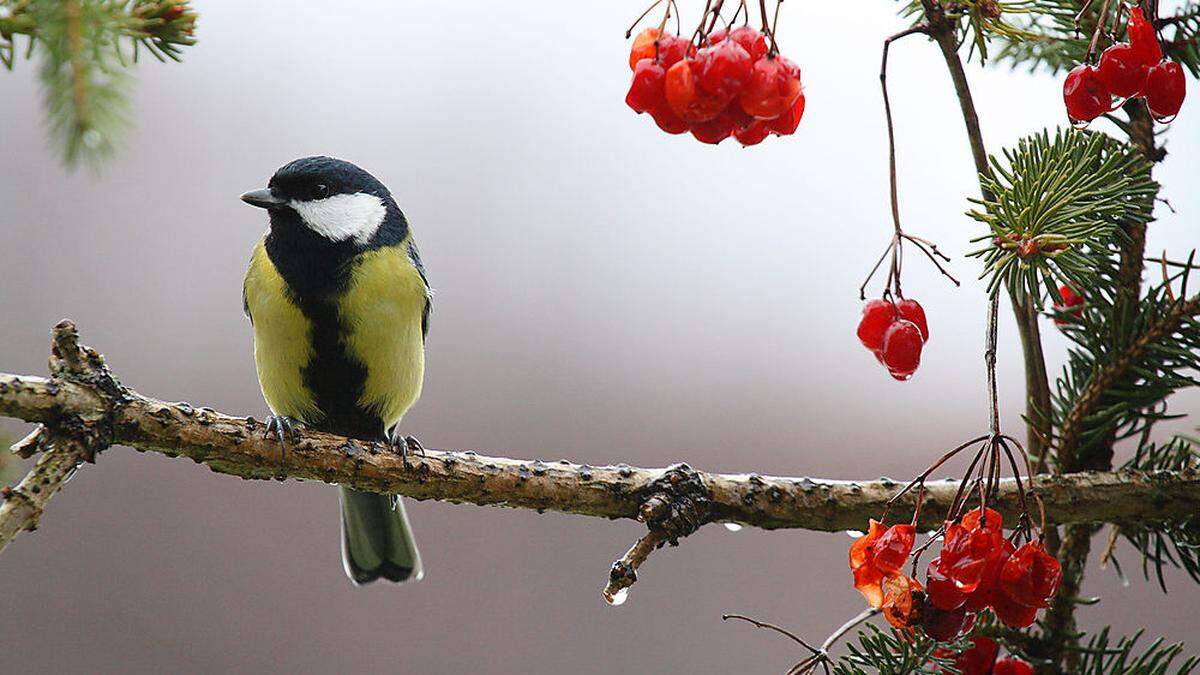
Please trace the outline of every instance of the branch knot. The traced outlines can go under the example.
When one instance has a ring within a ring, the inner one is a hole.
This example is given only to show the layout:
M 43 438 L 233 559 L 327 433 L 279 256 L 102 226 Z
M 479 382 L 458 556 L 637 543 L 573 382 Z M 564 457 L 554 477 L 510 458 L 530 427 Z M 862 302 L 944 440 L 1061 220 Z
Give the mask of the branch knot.
M 709 520 L 712 504 L 709 489 L 698 472 L 686 464 L 680 463 L 668 467 L 662 476 L 649 483 L 645 489 L 648 494 L 640 509 L 638 519 L 645 523 L 650 530 L 672 545 L 678 545 L 678 539 L 690 535 Z

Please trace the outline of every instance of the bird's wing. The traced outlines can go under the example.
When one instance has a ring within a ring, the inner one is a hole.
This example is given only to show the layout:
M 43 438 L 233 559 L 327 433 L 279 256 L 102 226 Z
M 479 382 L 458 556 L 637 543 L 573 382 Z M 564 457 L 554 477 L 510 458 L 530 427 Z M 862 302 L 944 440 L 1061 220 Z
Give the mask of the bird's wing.
M 422 316 L 422 335 L 423 339 L 428 335 L 429 319 L 432 309 L 432 293 L 419 252 L 414 242 L 410 240 L 408 247 L 408 253 L 409 257 L 424 283 L 426 291 L 426 298 Z

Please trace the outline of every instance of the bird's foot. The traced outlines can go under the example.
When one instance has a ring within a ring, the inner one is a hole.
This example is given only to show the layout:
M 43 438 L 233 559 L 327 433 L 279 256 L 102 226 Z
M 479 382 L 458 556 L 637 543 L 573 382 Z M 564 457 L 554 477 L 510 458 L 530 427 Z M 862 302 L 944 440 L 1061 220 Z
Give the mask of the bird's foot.
M 408 461 L 409 453 L 414 452 L 422 457 L 426 457 L 425 449 L 418 439 L 410 435 L 403 435 L 396 434 L 388 436 L 388 443 L 391 450 L 401 456 L 407 467 Z
M 301 436 L 300 432 L 302 425 L 295 419 L 280 415 L 271 415 L 266 418 L 265 431 L 265 436 L 269 438 L 273 435 L 279 442 L 281 451 L 280 460 L 280 469 L 286 465 L 287 442 L 298 443 Z

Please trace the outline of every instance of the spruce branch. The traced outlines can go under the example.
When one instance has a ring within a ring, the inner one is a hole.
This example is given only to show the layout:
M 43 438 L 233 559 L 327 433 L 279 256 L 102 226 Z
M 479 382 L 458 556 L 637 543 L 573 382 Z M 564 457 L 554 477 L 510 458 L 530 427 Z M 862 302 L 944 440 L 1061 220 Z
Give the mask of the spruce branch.
M 1158 186 L 1150 177 L 1150 165 L 1141 154 L 1107 135 L 1060 129 L 1052 139 L 1047 131 L 1022 139 L 1015 149 L 1004 151 L 1005 162 L 991 159 L 992 174 L 980 177 L 994 197 L 976 201 L 984 210 L 971 210 L 968 215 L 990 227 L 988 234 L 975 239 L 989 244 L 969 255 L 983 259 L 989 292 L 996 293 L 1002 285 L 1039 306 L 1047 293 L 1059 302 L 1058 284 L 1086 290 L 1097 284 L 1096 260 L 1106 255 L 1110 243 L 1122 233 L 1124 222 L 1146 223 Z
M 1153 289 L 1135 310 L 1118 313 L 1119 305 L 1103 307 L 1104 294 L 1094 294 L 1096 305 L 1085 311 L 1080 323 L 1070 326 L 1067 333 L 1078 345 L 1070 351 L 1055 399 L 1059 431 L 1057 444 L 1059 465 L 1065 471 L 1106 469 L 1112 459 L 1112 441 L 1141 433 L 1147 424 L 1162 416 L 1156 409 L 1175 390 L 1200 384 L 1195 375 L 1200 369 L 1200 294 L 1187 299 L 1171 299 L 1168 283 Z
M 1200 656 L 1184 656 L 1184 643 L 1168 643 L 1162 638 L 1156 639 L 1142 649 L 1138 644 L 1144 633 L 1144 629 L 1129 637 L 1123 637 L 1112 643 L 1111 628 L 1105 627 L 1101 632 L 1089 638 L 1087 644 L 1078 648 L 1077 670 L 1070 671 L 1083 675 L 1187 675 L 1200 666 Z M 1177 661 L 1182 657 L 1182 662 Z
M 1194 517 L 1165 526 L 1158 527 L 1130 525 L 1119 528 L 1119 534 L 1141 555 L 1143 576 L 1149 580 L 1152 568 L 1157 582 L 1165 594 L 1166 588 L 1164 569 L 1169 566 L 1184 570 L 1194 582 L 1200 583 L 1200 514 Z M 1200 471 L 1200 450 L 1195 439 L 1181 435 L 1162 445 L 1146 441 L 1140 444 L 1134 456 L 1122 466 L 1122 470 L 1139 471 Z
M 1037 11 L 1025 13 L 1014 20 L 1016 32 L 995 35 L 1002 42 L 994 60 L 1034 70 L 1043 69 L 1053 73 L 1064 72 L 1088 60 L 1090 42 L 1100 19 L 1100 3 L 1083 0 L 1037 0 Z M 1192 0 L 1180 5 L 1172 15 L 1162 16 L 1157 19 L 1164 56 L 1180 63 L 1195 77 L 1200 77 L 1200 2 Z M 1107 38 L 1097 45 L 1095 51 L 1101 50 L 1113 41 L 1125 40 L 1125 26 L 1119 21 L 1108 21 L 1100 33 Z
M 16 36 L 24 36 L 28 41 L 25 55 L 39 54 L 44 103 L 53 141 L 59 146 L 64 162 L 72 166 L 84 161 L 94 164 L 111 155 L 129 124 L 130 79 L 126 69 L 146 50 L 161 61 L 180 60 L 183 48 L 192 44 L 196 15 L 184 0 L 0 0 L 0 63 L 12 70 L 17 56 Z

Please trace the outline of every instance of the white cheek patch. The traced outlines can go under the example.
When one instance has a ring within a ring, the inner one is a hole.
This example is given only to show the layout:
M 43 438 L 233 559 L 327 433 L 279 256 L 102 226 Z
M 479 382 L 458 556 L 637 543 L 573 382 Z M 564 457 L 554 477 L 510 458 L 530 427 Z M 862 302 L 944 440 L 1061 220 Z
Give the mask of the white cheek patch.
M 365 244 L 374 235 L 381 225 L 386 215 L 386 208 L 381 198 L 367 193 L 339 194 L 324 199 L 307 201 L 292 200 L 288 204 L 301 216 L 307 227 L 332 241 L 343 241 L 352 239 L 359 244 Z

